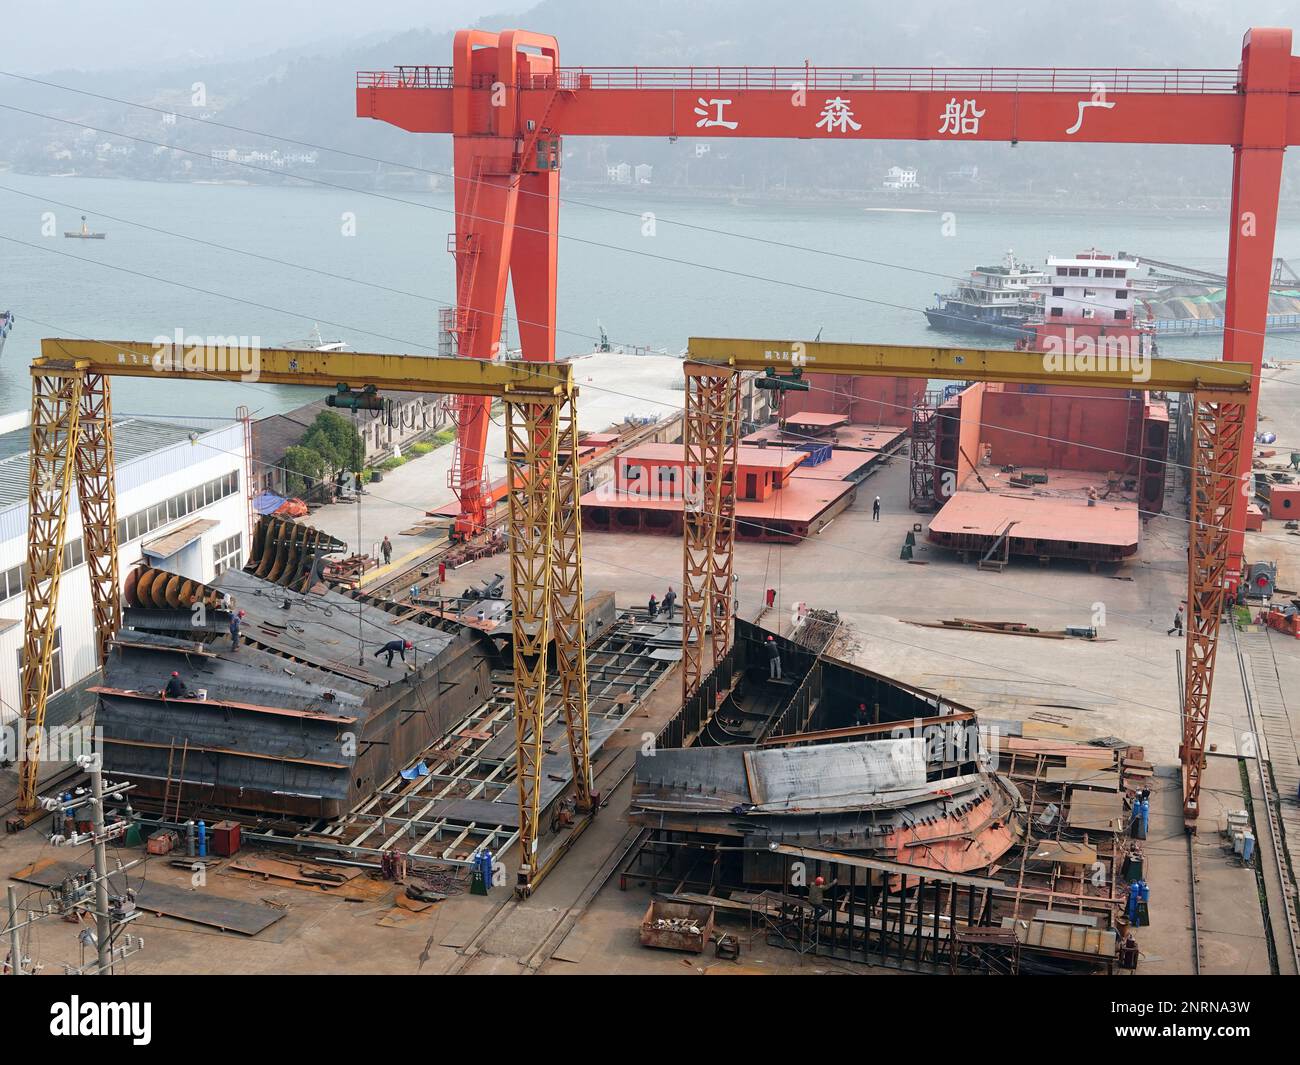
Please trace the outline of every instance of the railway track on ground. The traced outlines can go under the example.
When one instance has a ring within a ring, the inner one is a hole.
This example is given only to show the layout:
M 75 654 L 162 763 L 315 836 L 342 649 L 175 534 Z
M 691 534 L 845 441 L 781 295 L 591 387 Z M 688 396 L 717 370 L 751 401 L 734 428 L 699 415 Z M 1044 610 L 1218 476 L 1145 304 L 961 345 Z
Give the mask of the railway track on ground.
M 1255 813 L 1256 832 L 1262 821 L 1267 827 L 1271 860 L 1257 853 L 1259 861 L 1269 861 L 1269 871 L 1280 885 L 1281 899 L 1270 900 L 1270 917 L 1277 902 L 1282 911 L 1272 923 L 1275 930 L 1280 924 L 1284 935 L 1272 934 L 1280 968 L 1288 964 L 1292 973 L 1300 973 L 1300 915 L 1297 911 L 1297 894 L 1287 858 L 1287 829 L 1291 830 L 1293 842 L 1300 843 L 1300 813 L 1295 810 L 1297 782 L 1300 778 L 1294 736 L 1291 732 L 1268 631 L 1251 635 L 1249 683 L 1241 642 L 1234 623 L 1233 638 L 1243 685 L 1252 748 L 1242 753 L 1254 758 L 1259 772 L 1263 811 Z M 1293 804 L 1284 810 L 1283 802 Z

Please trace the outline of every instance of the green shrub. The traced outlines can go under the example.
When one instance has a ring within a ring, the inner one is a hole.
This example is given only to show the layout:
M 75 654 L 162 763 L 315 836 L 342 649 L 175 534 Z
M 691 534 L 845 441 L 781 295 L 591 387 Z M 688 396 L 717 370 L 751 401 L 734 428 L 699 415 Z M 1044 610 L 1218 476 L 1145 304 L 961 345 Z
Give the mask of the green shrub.
M 325 470 L 325 461 L 318 452 L 308 447 L 294 445 L 286 450 L 283 460 L 286 477 L 286 489 L 289 495 L 304 495 Z

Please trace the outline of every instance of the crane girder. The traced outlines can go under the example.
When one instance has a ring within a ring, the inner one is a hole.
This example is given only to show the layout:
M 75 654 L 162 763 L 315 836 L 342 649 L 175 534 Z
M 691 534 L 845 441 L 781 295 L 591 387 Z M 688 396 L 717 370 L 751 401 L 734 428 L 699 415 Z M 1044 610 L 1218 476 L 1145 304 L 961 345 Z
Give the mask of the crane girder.
M 33 398 L 30 443 L 29 529 L 22 677 L 23 759 L 17 813 L 7 826 L 15 830 L 35 820 L 41 734 L 45 721 L 68 515 L 74 478 L 77 486 L 101 659 L 121 620 L 110 384 L 111 376 L 193 381 L 248 380 L 336 389 L 340 383 L 391 390 L 454 393 L 503 398 L 506 407 L 510 508 L 510 556 L 521 858 L 518 892 L 528 894 L 594 813 L 589 735 L 576 397 L 571 367 L 566 363 L 528 363 L 343 352 L 319 352 L 200 342 L 193 343 L 43 339 L 42 356 L 32 363 Z M 576 806 L 585 816 L 552 854 L 540 848 L 543 730 L 548 721 L 547 658 L 553 644 L 560 680 L 559 710 L 569 740 Z

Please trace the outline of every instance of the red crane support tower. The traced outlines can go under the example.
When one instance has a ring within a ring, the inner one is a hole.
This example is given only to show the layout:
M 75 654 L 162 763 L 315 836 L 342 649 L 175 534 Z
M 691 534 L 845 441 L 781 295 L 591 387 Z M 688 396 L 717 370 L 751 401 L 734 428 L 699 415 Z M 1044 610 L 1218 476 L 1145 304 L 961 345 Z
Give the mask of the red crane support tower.
M 415 132 L 453 135 L 456 226 L 448 247 L 456 257 L 456 306 L 451 318 L 459 355 L 485 359 L 496 356 L 508 278 L 512 280 L 524 359 L 554 360 L 559 173 L 563 135 L 735 138 L 844 139 L 1219 145 L 1233 149 L 1223 358 L 1240 363 L 1254 383 L 1241 418 L 1222 428 L 1213 417 L 1198 418 L 1192 461 L 1203 473 L 1249 478 L 1284 151 L 1300 140 L 1300 59 L 1292 56 L 1291 30 L 1257 27 L 1246 33 L 1237 69 L 923 68 L 732 67 L 728 68 L 561 68 L 555 38 L 523 31 L 458 31 L 451 66 L 408 66 L 357 75 L 357 113 Z M 1193 501 L 1187 599 L 1198 624 L 1189 626 L 1184 742 L 1185 812 L 1195 819 L 1216 644 L 1202 628 L 1218 624 L 1215 606 L 1238 581 L 1243 558 L 1246 491 L 1215 491 Z M 473 396 L 456 400 L 458 438 L 451 480 L 461 504 L 457 535 L 471 534 L 484 526 L 489 499 L 483 472 L 489 401 Z
M 1224 358 L 1243 363 L 1257 379 L 1262 359 L 1283 153 L 1288 144 L 1300 143 L 1300 60 L 1291 55 L 1291 30 L 1255 28 L 1246 33 L 1238 69 L 920 68 L 733 67 L 729 68 L 561 68 L 556 38 L 522 30 L 457 32 L 452 66 L 407 66 L 356 75 L 357 113 L 414 132 L 453 135 L 456 225 L 448 244 L 456 259 L 456 305 L 452 320 L 459 355 L 487 359 L 497 354 L 508 277 L 513 285 L 523 358 L 534 361 L 554 360 L 560 160 L 563 135 L 733 138 L 953 140 L 1219 145 L 1232 147 L 1234 160 L 1229 234 Z M 458 436 L 452 482 L 461 504 L 459 534 L 482 528 L 488 503 L 483 470 L 488 404 L 482 397 L 460 397 L 456 405 Z M 1236 494 L 1230 526 L 1230 575 L 1240 571 L 1246 497 Z M 1248 475 L 1252 456 L 1248 446 L 1239 455 L 1238 473 Z M 1248 406 L 1246 430 L 1254 434 L 1257 391 Z

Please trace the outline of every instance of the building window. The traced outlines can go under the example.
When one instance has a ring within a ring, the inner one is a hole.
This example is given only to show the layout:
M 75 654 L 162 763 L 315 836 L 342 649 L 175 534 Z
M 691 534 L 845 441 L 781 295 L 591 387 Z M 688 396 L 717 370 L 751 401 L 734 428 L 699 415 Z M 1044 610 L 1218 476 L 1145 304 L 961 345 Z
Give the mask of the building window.
M 1125 289 L 1118 289 L 1115 293 L 1116 299 L 1128 299 L 1129 291 Z
M 213 549 L 214 563 L 214 575 L 219 575 L 228 569 L 239 569 L 242 564 L 242 534 L 238 533 L 214 545 Z
M 1127 310 L 1123 309 L 1119 309 L 1114 312 L 1114 316 L 1116 320 L 1123 320 L 1127 318 Z
M 1067 276 L 1068 274 L 1066 267 L 1057 267 L 1056 272 L 1057 276 Z
M 179 494 L 166 501 L 141 510 L 118 521 L 119 544 L 124 544 L 144 536 L 158 528 L 239 491 L 239 472 L 236 470 Z
M 46 694 L 51 697 L 62 691 L 64 687 L 64 676 L 62 658 L 61 628 L 56 628 L 54 635 L 49 686 Z M 18 670 L 21 684 L 21 678 L 23 666 L 23 647 L 17 649 Z
M 1064 297 L 1064 287 L 1054 287 L 1052 290 L 1052 295 L 1055 297 Z
M 1051 316 L 1056 317 L 1063 317 L 1063 308 L 1057 307 L 1052 307 L 1051 310 Z

